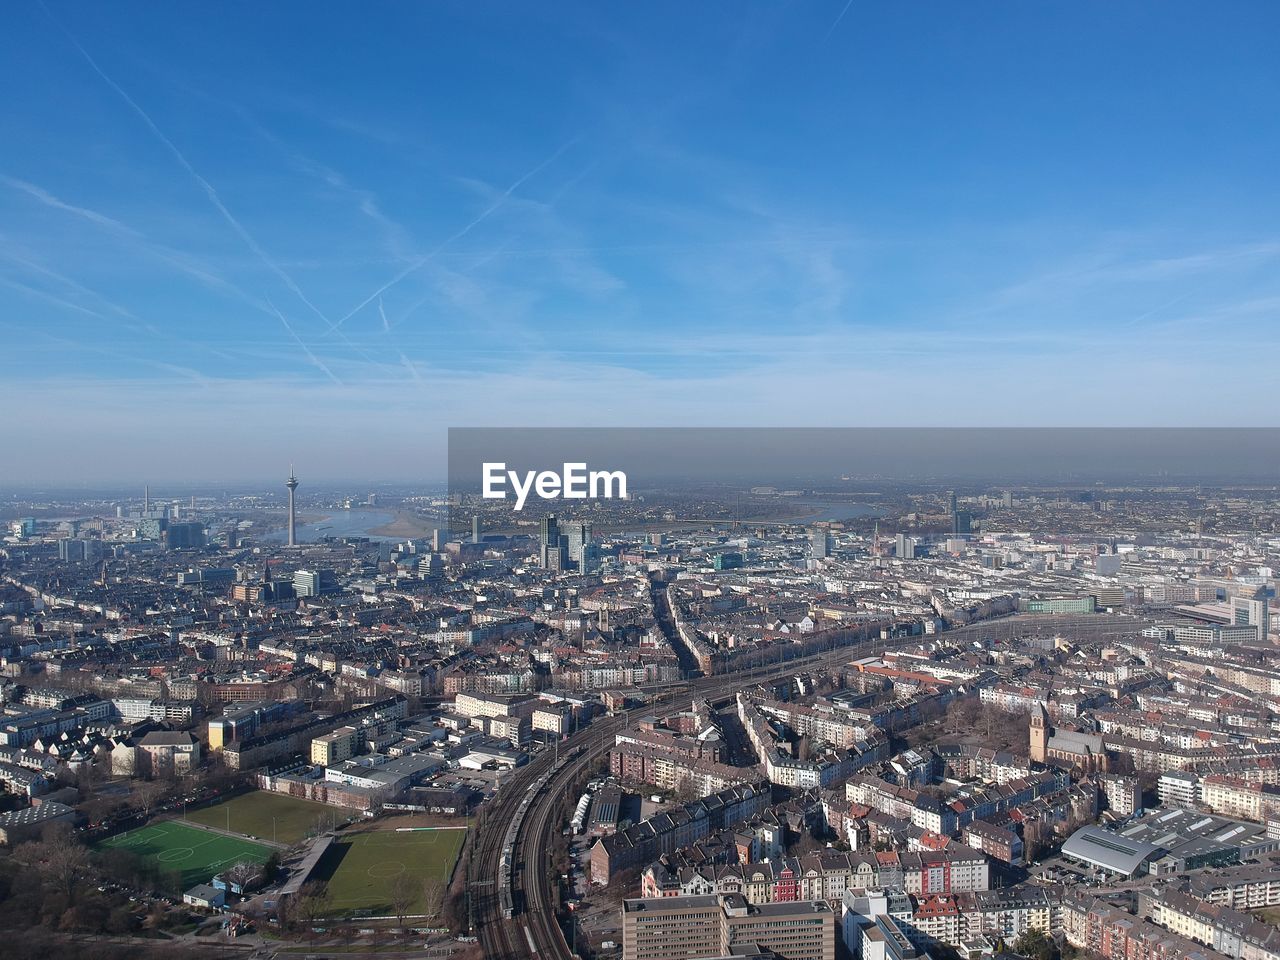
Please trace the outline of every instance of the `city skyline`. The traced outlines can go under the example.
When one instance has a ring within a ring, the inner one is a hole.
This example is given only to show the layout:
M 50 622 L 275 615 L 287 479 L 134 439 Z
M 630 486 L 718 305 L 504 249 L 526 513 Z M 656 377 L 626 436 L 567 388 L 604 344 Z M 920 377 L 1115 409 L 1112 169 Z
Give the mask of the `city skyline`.
M 674 486 L 582 514 L 544 512 L 520 524 L 470 502 L 442 525 L 441 498 L 410 486 L 327 493 L 299 463 L 306 499 L 293 547 L 282 471 L 263 493 L 210 492 L 176 500 L 162 484 L 142 484 L 120 502 L 88 497 L 10 501 L 0 533 L 0 649 L 8 669 L 0 681 L 0 843 L 9 845 L 0 926 L 56 944 L 48 929 L 129 936 L 130 955 L 178 956 L 184 945 L 145 936 L 146 928 L 205 923 L 213 907 L 239 940 L 268 954 L 402 944 L 459 957 L 574 957 L 583 943 L 604 959 L 714 957 L 767 947 L 783 960 L 832 960 L 838 947 L 861 960 L 941 960 L 954 949 L 1043 959 L 1036 942 L 1097 949 L 1097 928 L 1114 931 L 1098 955 L 1121 960 L 1153 941 L 1170 960 L 1241 960 L 1275 947 L 1280 857 L 1280 686 L 1274 666 L 1280 511 L 1273 486 L 1225 488 L 1167 481 L 1050 489 L 886 483 L 865 501 L 818 502 L 783 487 Z M 79 858 L 69 883 L 45 867 L 47 850 Z M 1180 430 L 1181 444 L 1214 461 L 1223 453 Z M 72 904 L 51 914 L 38 905 L 57 894 Z M 1216 949 L 1228 933 L 1254 952 Z
M 670 32 L 668 11 L 435 7 L 368 12 L 355 24 L 341 7 L 236 9 L 236 15 L 49 4 L 9 12 L 4 73 L 19 96 L 0 108 L 12 145 L 0 167 L 0 403 L 40 414 L 7 419 L 0 440 L 26 454 L 0 464 L 0 483 L 49 482 L 90 461 L 105 479 L 161 478 L 174 459 L 213 480 L 237 480 L 226 446 L 250 462 L 307 459 L 317 479 L 353 462 L 382 462 L 395 478 L 422 476 L 441 455 L 448 425 L 675 425 L 695 417 L 705 425 L 1154 425 L 1265 424 L 1277 286 L 1272 114 L 1277 68 L 1267 46 L 1280 15 L 1271 4 L 1090 7 L 1001 5 L 965 18 L 943 5 L 884 11 L 839 3 L 785 11 L 761 4 L 681 10 L 681 30 Z
M 474 960 L 1280 960 L 1280 428 L 1271 391 L 1280 343 L 1280 63 L 1276 1 L 701 2 L 149 3 L 34 0 L 0 13 L 0 559 L 0 923 L 7 960 L 184 960 L 414 954 Z

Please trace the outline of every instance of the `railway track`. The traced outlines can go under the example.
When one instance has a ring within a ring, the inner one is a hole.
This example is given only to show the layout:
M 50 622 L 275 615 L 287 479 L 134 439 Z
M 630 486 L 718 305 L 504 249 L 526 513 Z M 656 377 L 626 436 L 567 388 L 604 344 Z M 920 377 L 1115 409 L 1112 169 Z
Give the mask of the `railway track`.
M 628 726 L 628 717 L 624 714 L 602 718 L 565 741 L 560 759 L 545 752 L 512 775 L 498 797 L 488 802 L 474 835 L 471 888 L 485 891 L 473 901 L 478 935 L 485 957 L 506 960 L 532 957 L 541 960 L 571 960 L 573 955 L 556 918 L 556 868 L 551 857 L 552 841 L 568 814 L 565 806 L 569 788 L 580 776 L 594 769 L 613 744 L 616 733 Z M 801 671 L 845 663 L 856 657 L 920 642 L 919 636 L 887 641 L 868 639 L 813 655 L 733 673 L 698 678 L 676 686 L 645 706 L 647 712 L 690 702 L 695 697 L 715 699 L 731 696 L 751 683 L 778 679 Z M 1053 631 L 1081 627 L 1093 638 L 1133 632 L 1141 628 L 1141 621 L 1085 615 L 1033 615 L 962 627 L 947 634 L 948 639 L 963 640 L 965 634 L 991 634 L 1011 630 L 1015 624 Z M 474 875 L 482 874 L 490 878 L 477 884 Z

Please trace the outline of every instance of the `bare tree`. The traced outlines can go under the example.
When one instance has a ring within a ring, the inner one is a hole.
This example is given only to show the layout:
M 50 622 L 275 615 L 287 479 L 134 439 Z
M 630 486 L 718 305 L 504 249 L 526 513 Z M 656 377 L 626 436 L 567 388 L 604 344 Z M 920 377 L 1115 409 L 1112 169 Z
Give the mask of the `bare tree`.
M 76 772 L 76 785 L 83 799 L 87 799 L 92 795 L 95 785 L 101 778 L 101 763 L 98 758 L 88 763 L 81 765 Z
M 692 778 L 686 777 L 678 783 L 673 793 L 673 799 L 682 804 L 686 804 L 698 799 L 700 796 L 696 787 L 693 782 Z
M 262 873 L 262 867 L 251 861 L 242 861 L 233 865 L 225 871 L 224 875 L 229 882 L 239 887 L 242 891 L 253 884 Z
M 68 895 L 72 892 L 76 879 L 88 869 L 90 860 L 87 851 L 74 836 L 68 824 L 54 823 L 45 828 L 42 840 L 22 844 L 15 853 L 15 857 L 21 861 L 40 870 L 59 891 Z
M 304 885 L 299 892 L 297 900 L 293 907 L 293 913 L 297 922 L 308 928 L 327 914 L 331 905 L 331 898 L 325 883 L 314 881 Z
M 155 781 L 141 781 L 134 784 L 132 792 L 132 800 L 135 806 L 141 811 L 144 816 L 149 816 L 159 802 L 166 789 L 163 783 Z
M 422 893 L 425 913 L 433 918 L 439 914 L 445 891 L 444 881 L 437 877 L 428 877 L 423 880 Z
M 403 927 L 405 918 L 414 900 L 415 892 L 411 879 L 405 871 L 396 876 L 391 886 L 391 904 L 396 917 L 398 926 Z

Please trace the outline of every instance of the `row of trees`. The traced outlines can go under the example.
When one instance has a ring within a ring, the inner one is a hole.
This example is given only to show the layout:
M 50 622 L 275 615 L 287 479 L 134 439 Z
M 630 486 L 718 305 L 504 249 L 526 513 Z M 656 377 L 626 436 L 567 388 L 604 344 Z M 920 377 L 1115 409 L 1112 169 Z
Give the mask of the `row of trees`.
M 384 906 L 396 919 L 398 927 L 403 927 L 408 918 L 425 915 L 428 922 L 439 921 L 446 894 L 446 882 L 438 877 L 414 878 L 410 873 L 401 873 L 392 881 L 389 892 L 389 903 Z M 312 881 L 304 885 L 296 896 L 284 900 L 279 904 L 278 918 L 285 929 L 312 937 L 314 928 L 325 923 L 334 913 L 334 900 L 326 882 Z M 334 929 L 340 934 L 344 926 L 340 925 Z M 423 914 L 416 913 L 420 902 Z

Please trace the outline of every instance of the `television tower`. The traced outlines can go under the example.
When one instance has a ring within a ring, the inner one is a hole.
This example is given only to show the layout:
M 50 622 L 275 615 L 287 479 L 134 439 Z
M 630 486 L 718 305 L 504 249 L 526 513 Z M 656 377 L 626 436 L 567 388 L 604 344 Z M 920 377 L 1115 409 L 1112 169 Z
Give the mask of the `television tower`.
M 290 476 L 286 483 L 288 491 L 288 513 L 287 546 L 292 547 L 297 546 L 295 534 L 295 491 L 299 484 L 294 472 L 292 463 Z

